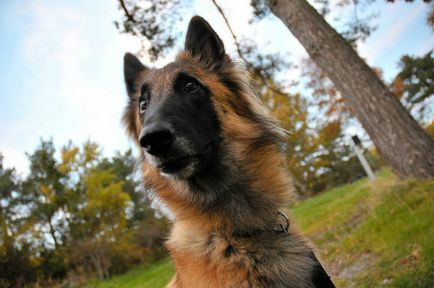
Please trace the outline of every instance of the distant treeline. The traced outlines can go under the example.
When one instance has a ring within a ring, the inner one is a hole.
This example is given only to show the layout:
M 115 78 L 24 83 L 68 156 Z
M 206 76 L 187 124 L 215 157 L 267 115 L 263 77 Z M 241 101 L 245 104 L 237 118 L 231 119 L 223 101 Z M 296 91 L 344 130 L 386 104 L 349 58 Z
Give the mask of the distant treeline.
M 102 157 L 98 145 L 89 142 L 80 147 L 68 144 L 57 153 L 52 141 L 42 141 L 36 150 L 28 156 L 30 161 L 29 174 L 22 180 L 14 170 L 3 167 L 3 156 L 0 155 L 0 287 L 23 287 L 30 283 L 38 283 L 43 286 L 68 278 L 67 282 L 79 284 L 90 277 L 107 278 L 116 273 L 124 272 L 133 265 L 145 261 L 150 261 L 165 255 L 162 246 L 162 239 L 167 229 L 166 219 L 155 217 L 145 193 L 131 175 L 135 165 L 135 159 L 130 151 L 107 158 Z

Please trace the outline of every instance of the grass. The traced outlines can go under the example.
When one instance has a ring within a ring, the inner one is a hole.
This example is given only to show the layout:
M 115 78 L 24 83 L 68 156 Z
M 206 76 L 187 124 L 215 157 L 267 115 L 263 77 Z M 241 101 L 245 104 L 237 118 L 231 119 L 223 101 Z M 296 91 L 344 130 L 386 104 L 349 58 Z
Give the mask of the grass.
M 160 261 L 148 267 L 141 265 L 122 275 L 116 276 L 111 279 L 106 280 L 102 281 L 98 281 L 92 282 L 88 284 L 87 288 L 148 288 L 163 287 L 167 284 L 174 273 L 174 268 L 170 261 L 167 258 L 166 260 Z
M 434 180 L 419 180 L 411 179 L 403 181 L 398 180 L 389 170 L 383 170 L 377 176 L 377 180 L 373 182 L 364 179 L 351 184 L 336 188 L 317 197 L 306 200 L 294 208 L 294 213 L 302 229 L 309 238 L 313 239 L 336 283 L 340 287 L 434 287 Z
M 365 179 L 333 189 L 316 197 L 301 202 L 292 209 L 294 216 L 304 232 L 316 245 L 324 264 L 338 287 L 434 287 L 434 180 L 422 180 L 409 179 L 402 182 L 388 170 L 384 170 L 377 174 L 377 180 L 371 182 Z M 89 287 L 164 287 L 175 270 L 168 259 L 148 267 L 140 266 L 125 274 L 105 281 L 92 283 Z

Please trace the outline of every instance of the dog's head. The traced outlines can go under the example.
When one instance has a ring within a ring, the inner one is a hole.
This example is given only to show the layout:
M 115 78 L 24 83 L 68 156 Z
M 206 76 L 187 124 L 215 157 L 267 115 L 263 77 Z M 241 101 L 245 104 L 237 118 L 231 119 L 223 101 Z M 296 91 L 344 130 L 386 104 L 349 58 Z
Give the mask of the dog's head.
M 145 67 L 134 55 L 126 54 L 124 60 L 125 79 L 130 101 L 124 116 L 124 123 L 129 134 L 141 148 L 146 165 L 164 176 L 177 179 L 187 179 L 197 174 L 224 157 L 218 157 L 222 150 L 238 157 L 234 162 L 254 163 L 244 169 L 260 169 L 260 163 L 264 163 L 264 156 L 272 162 L 278 152 L 276 146 L 278 135 L 273 125 L 246 83 L 243 71 L 237 68 L 225 52 L 224 45 L 216 33 L 203 18 L 196 16 L 191 19 L 186 36 L 184 51 L 178 54 L 175 61 L 160 69 L 152 69 Z M 260 150 L 267 146 L 267 150 Z
M 130 101 L 124 120 L 130 134 L 142 148 L 146 160 L 162 173 L 179 178 L 188 178 L 198 170 L 206 166 L 217 152 L 220 138 L 220 127 L 217 115 L 212 100 L 212 93 L 204 75 L 207 69 L 217 69 L 227 61 L 223 44 L 219 38 L 206 21 L 199 17 L 194 17 L 190 23 L 185 43 L 185 51 L 192 60 L 180 59 L 160 69 L 150 69 L 146 67 L 132 54 L 126 54 L 124 60 L 124 69 L 125 79 Z

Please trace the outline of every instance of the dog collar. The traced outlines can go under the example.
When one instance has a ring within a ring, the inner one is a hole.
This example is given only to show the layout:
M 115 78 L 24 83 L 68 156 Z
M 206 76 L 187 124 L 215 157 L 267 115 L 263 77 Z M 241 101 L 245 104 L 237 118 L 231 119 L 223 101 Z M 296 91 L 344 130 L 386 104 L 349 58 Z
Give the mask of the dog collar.
M 233 236 L 241 238 L 248 238 L 256 236 L 260 234 L 261 234 L 269 232 L 276 232 L 283 233 L 289 235 L 291 234 L 289 232 L 290 222 L 286 214 L 280 211 L 275 212 L 281 217 L 279 218 L 283 218 L 283 221 L 279 221 L 279 225 L 269 230 L 259 229 L 247 232 L 236 232 L 232 234 Z

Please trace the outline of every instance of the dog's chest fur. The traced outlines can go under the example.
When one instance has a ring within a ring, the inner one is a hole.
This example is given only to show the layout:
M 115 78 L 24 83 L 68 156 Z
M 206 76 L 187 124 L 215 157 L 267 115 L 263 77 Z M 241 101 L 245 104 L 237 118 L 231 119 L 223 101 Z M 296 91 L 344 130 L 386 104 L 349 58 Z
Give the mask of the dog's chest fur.
M 311 251 L 300 237 L 292 236 L 276 231 L 268 231 L 249 237 L 228 237 L 220 233 L 207 230 L 187 222 L 177 222 L 174 226 L 170 237 L 166 244 L 176 267 L 177 275 L 169 285 L 169 287 L 313 287 L 311 280 L 314 261 L 311 257 Z

